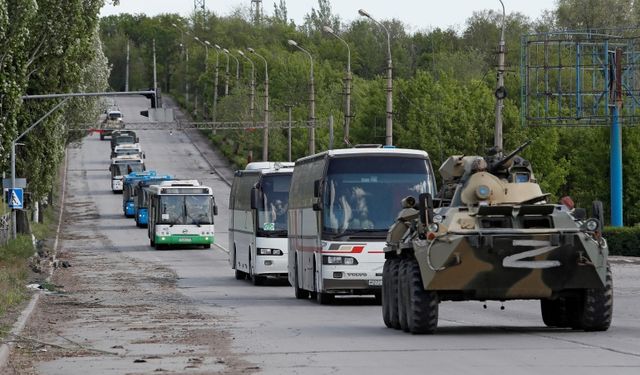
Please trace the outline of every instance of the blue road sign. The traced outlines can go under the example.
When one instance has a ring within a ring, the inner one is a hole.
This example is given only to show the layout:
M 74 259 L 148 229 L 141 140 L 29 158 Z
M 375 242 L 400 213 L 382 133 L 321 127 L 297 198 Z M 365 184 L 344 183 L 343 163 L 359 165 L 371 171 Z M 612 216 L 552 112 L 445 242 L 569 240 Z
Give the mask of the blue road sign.
M 24 205 L 24 199 L 23 189 L 21 188 L 14 188 L 8 190 L 8 202 L 9 208 L 14 209 L 23 209 Z

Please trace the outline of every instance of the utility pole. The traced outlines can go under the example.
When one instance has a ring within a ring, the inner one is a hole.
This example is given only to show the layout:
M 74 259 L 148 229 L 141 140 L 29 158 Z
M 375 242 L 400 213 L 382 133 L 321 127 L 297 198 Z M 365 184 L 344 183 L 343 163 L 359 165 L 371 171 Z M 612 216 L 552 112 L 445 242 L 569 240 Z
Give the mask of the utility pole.
M 292 160 L 292 109 L 293 105 L 286 105 L 286 106 L 288 110 L 288 161 L 291 162 Z
M 505 58 L 505 30 L 506 14 L 504 5 L 502 0 L 499 0 L 503 9 L 503 19 L 501 32 L 501 36 L 499 44 L 499 53 L 497 77 L 497 87 L 495 93 L 496 100 L 495 113 L 494 147 L 498 150 L 499 154 L 502 154 L 503 146 L 503 127 L 502 116 L 503 102 L 506 95 L 506 90 L 504 86 Z
M 265 102 L 264 117 L 263 140 L 263 156 L 262 154 L 263 161 L 268 161 L 269 137 L 269 85 L 268 64 L 266 58 L 258 53 L 252 48 L 248 48 L 249 51 L 254 54 L 263 61 L 265 68 L 265 79 L 264 83 L 265 87 Z
M 154 80 L 153 89 L 157 94 L 158 89 L 157 82 L 157 73 L 156 54 L 156 41 L 157 40 L 153 39 L 153 78 Z M 157 96 L 156 99 L 157 101 Z
M 125 91 L 129 91 L 129 84 L 130 64 L 130 42 L 131 41 L 127 40 L 126 55 L 126 68 L 125 87 Z

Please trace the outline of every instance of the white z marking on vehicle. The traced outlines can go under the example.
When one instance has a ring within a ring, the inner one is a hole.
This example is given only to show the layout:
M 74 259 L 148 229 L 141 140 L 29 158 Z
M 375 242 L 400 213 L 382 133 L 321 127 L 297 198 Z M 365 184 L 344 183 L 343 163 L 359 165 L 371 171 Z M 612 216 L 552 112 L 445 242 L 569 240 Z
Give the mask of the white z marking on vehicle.
M 505 257 L 503 260 L 503 267 L 516 268 L 544 269 L 558 267 L 561 265 L 560 261 L 555 260 L 533 261 L 523 261 L 522 259 L 533 257 L 549 252 L 557 248 L 559 246 L 551 246 L 550 241 L 524 240 L 513 240 L 513 247 L 537 247 L 535 249 Z

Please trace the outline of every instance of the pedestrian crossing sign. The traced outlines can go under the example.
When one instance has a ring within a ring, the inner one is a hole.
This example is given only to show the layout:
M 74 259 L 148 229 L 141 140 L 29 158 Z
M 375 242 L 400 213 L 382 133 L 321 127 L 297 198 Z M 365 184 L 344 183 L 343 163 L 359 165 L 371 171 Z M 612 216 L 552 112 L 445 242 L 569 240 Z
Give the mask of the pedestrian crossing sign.
M 23 209 L 24 205 L 24 199 L 23 189 L 21 188 L 14 188 L 8 190 L 8 202 L 9 208 L 14 209 Z

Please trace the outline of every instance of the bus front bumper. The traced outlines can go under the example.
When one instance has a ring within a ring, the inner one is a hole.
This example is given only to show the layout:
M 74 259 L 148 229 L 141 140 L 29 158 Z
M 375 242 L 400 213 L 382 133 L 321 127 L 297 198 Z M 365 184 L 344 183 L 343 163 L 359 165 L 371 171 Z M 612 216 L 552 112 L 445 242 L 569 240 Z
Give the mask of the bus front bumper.
M 207 236 L 171 235 L 166 236 L 156 235 L 155 238 L 155 243 L 163 245 L 210 245 L 214 243 L 214 235 Z

